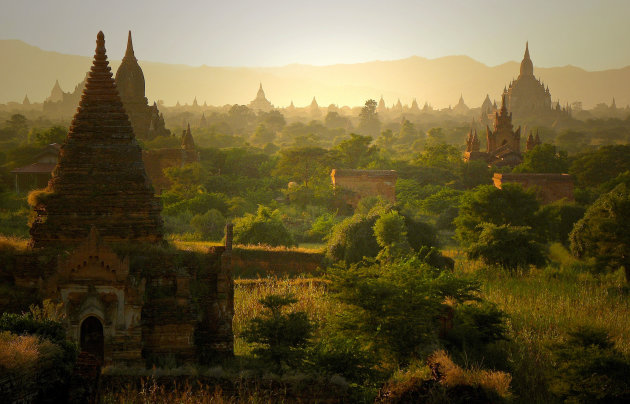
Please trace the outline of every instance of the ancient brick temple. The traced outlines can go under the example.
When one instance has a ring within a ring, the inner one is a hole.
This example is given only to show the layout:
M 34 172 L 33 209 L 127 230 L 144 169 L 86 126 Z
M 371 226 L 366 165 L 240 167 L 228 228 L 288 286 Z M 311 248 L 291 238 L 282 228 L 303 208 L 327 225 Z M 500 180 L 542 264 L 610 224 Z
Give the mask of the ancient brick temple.
M 146 174 L 140 149 L 122 103 L 106 57 L 104 35 L 99 31 L 95 56 L 78 109 L 59 155 L 59 160 L 46 189 L 32 193 L 29 199 L 35 214 L 31 229 L 31 249 L 15 256 L 6 267 L 13 268 L 15 287 L 31 290 L 43 299 L 47 298 L 64 303 L 69 338 L 105 364 L 144 365 L 160 365 L 193 362 L 209 363 L 233 353 L 233 283 L 231 273 L 231 229 L 226 236 L 226 247 L 215 247 L 203 252 L 182 251 L 168 245 L 162 239 L 161 208 Z
M 506 95 L 504 94 L 502 98 L 502 104 L 500 110 L 495 113 L 493 129 L 486 127 L 486 140 L 487 148 L 485 152 L 481 152 L 479 139 L 475 130 L 471 129 L 466 140 L 466 149 L 464 156 L 466 161 L 482 160 L 486 162 L 490 165 L 501 166 L 509 166 L 514 167 L 522 162 L 522 155 L 520 150 L 521 128 L 515 130 L 512 121 L 512 114 L 508 112 L 506 104 Z
M 504 91 L 507 99 L 508 109 L 517 119 L 532 118 L 553 118 L 566 117 L 570 116 L 570 108 L 560 108 L 559 102 L 554 106 L 552 103 L 550 91 L 541 80 L 534 76 L 534 68 L 529 51 L 527 42 L 525 52 L 520 66 L 520 70 L 518 78 L 512 81 Z
M 134 133 L 119 96 L 106 56 L 103 37 L 100 33 L 95 56 L 77 112 L 71 124 L 67 138 L 60 151 L 57 165 L 46 189 L 32 196 L 35 213 L 30 232 L 33 247 L 70 244 L 75 245 L 86 238 L 91 227 L 95 226 L 105 241 L 120 241 L 129 240 L 155 242 L 162 240 L 162 222 L 160 216 L 160 206 L 146 175 L 142 160 L 141 149 L 135 139 Z
M 543 204 L 547 204 L 564 199 L 568 201 L 574 201 L 574 183 L 573 179 L 569 174 L 549 173 L 495 173 L 493 177 L 493 182 L 496 187 L 501 189 L 503 184 L 508 183 L 514 183 L 519 184 L 526 189 L 534 189 L 538 197 Z
M 190 124 L 183 132 L 181 138 L 181 148 L 165 148 L 159 149 L 143 150 L 142 154 L 147 174 L 151 180 L 156 194 L 160 194 L 172 185 L 164 173 L 164 169 L 172 167 L 181 167 L 185 165 L 199 162 L 199 153 L 196 148 L 194 140 L 190 128 Z
M 351 205 L 356 207 L 360 199 L 364 197 L 375 196 L 380 196 L 389 201 L 396 202 L 395 186 L 397 179 L 397 173 L 393 170 L 367 170 L 345 169 L 332 169 L 331 176 L 332 183 L 335 188 L 341 188 L 352 192 L 347 196 L 347 202 Z
M 145 95 L 145 81 L 143 72 L 136 59 L 133 47 L 131 32 L 129 32 L 126 52 L 118 69 L 115 78 L 122 102 L 131 122 L 135 134 L 138 139 L 152 139 L 158 136 L 170 136 L 170 131 L 166 129 L 164 119 L 155 103 L 151 106 L 148 105 L 148 101 Z

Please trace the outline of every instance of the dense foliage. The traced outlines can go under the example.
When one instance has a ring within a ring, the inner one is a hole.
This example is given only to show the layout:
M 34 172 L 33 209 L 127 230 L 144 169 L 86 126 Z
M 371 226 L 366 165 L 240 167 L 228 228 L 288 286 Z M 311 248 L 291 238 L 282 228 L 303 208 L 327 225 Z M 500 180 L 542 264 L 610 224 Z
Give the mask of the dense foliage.
M 623 267 L 626 272 L 626 279 L 630 282 L 630 192 L 626 184 L 620 184 L 615 189 L 603 195 L 591 206 L 587 210 L 583 218 L 576 223 L 570 235 L 571 249 L 576 256 L 594 259 L 596 267 L 601 271 L 608 270 L 615 270 Z

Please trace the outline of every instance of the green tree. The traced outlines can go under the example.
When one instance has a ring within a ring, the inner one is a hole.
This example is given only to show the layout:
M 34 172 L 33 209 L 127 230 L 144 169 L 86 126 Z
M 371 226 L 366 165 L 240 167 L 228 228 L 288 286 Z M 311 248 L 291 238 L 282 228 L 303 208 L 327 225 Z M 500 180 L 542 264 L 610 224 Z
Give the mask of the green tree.
M 514 168 L 514 172 L 525 173 L 567 173 L 569 168 L 569 163 L 567 153 L 564 151 L 557 151 L 555 146 L 550 144 L 542 144 L 536 146 L 531 150 L 525 153 L 522 163 Z
M 499 226 L 505 225 L 518 226 L 527 226 L 536 230 L 536 213 L 539 207 L 534 191 L 524 189 L 518 184 L 504 184 L 501 190 L 492 185 L 481 186 L 465 193 L 462 197 L 458 215 L 455 219 L 456 234 L 461 243 L 466 246 L 476 241 L 481 233 L 481 223 L 489 223 Z
M 476 259 L 482 259 L 487 265 L 495 265 L 511 271 L 515 271 L 520 268 L 522 269 L 526 268 L 530 265 L 540 266 L 545 264 L 546 260 L 544 248 L 541 244 L 537 242 L 529 227 L 521 226 L 502 225 L 498 226 L 490 223 L 484 223 L 480 225 L 481 231 L 478 240 L 470 245 L 466 250 L 469 258 Z
M 327 113 L 324 121 L 326 127 L 330 129 L 343 128 L 345 129 L 348 125 L 349 121 L 346 117 L 341 116 L 337 111 L 331 111 Z
M 455 278 L 451 272 L 437 269 L 416 258 L 407 259 L 368 265 L 353 265 L 348 268 L 334 267 L 327 273 L 331 280 L 330 287 L 334 297 L 347 305 L 348 309 L 340 314 L 337 326 L 347 334 L 360 341 L 383 358 L 392 358 L 399 364 L 404 365 L 416 359 L 422 360 L 437 345 L 441 319 L 452 309 L 446 305 L 447 299 L 456 304 L 476 300 L 479 286 L 476 282 Z
M 241 134 L 246 133 L 247 127 L 251 125 L 255 121 L 256 117 L 255 113 L 245 105 L 240 105 L 234 104 L 228 112 L 228 116 L 229 126 L 237 133 Z
M 421 201 L 420 205 L 423 210 L 429 214 L 436 216 L 436 226 L 439 228 L 453 230 L 455 229 L 453 221 L 457 217 L 461 198 L 463 193 L 462 191 L 451 189 L 453 188 L 443 187 L 440 191 L 427 197 L 427 198 Z
M 207 172 L 200 163 L 193 163 L 181 167 L 177 166 L 166 168 L 163 173 L 172 184 L 170 191 L 178 193 L 187 197 L 193 197 L 195 193 L 197 193 L 201 184 L 203 184 L 207 177 Z
M 262 123 L 274 133 L 283 129 L 286 124 L 286 121 L 283 114 L 277 110 L 273 110 L 266 113 L 262 112 L 260 116 Z
M 288 247 L 296 245 L 291 235 L 282 222 L 280 212 L 261 205 L 258 208 L 256 215 L 250 214 L 246 214 L 245 216 L 234 221 L 234 244 L 250 244 L 254 245 L 259 244 L 273 246 L 286 246 Z
M 276 136 L 275 132 L 267 127 L 264 123 L 258 125 L 250 140 L 253 144 L 258 145 L 264 145 L 270 143 L 274 141 Z
M 414 162 L 415 165 L 426 167 L 431 167 L 445 169 L 451 171 L 456 172 L 462 163 L 462 154 L 454 145 L 440 144 L 435 144 L 427 147 L 417 158 Z
M 37 133 L 35 137 L 37 142 L 42 145 L 46 145 L 56 143 L 61 144 L 65 141 L 68 131 L 65 127 L 59 126 L 53 126 L 46 131 L 41 133 Z
M 216 209 L 209 209 L 207 212 L 193 216 L 190 223 L 195 229 L 197 233 L 201 235 L 204 239 L 215 240 L 221 240 L 224 231 L 226 220 L 224 216 Z
M 349 264 L 361 261 L 365 257 L 375 257 L 380 249 L 373 232 L 373 227 L 379 216 L 377 212 L 373 212 L 367 215 L 356 214 L 342 221 L 334 227 L 328 241 L 326 249 L 326 254 L 328 258 L 336 262 L 343 261 Z
M 349 168 L 353 169 L 366 167 L 374 160 L 378 153 L 378 149 L 375 145 L 370 146 L 373 139 L 369 136 L 363 136 L 355 134 L 350 134 L 350 139 L 345 140 L 338 145 L 334 149 L 338 154 L 338 159 L 335 159 L 343 166 L 339 168 Z
M 432 128 L 427 131 L 426 138 L 426 144 L 429 146 L 446 145 L 446 134 L 442 128 L 436 127 L 438 128 Z
M 562 200 L 542 206 L 537 213 L 539 226 L 545 240 L 549 242 L 558 242 L 563 244 L 568 247 L 569 245 L 569 235 L 573 228 L 574 224 L 584 216 L 585 211 L 584 207 L 575 203 Z
M 381 248 L 375 235 L 374 226 L 381 216 L 392 211 L 390 206 L 376 205 L 372 210 L 365 214 L 358 213 L 342 221 L 334 227 L 327 243 L 326 256 L 334 262 L 343 261 L 347 264 L 359 262 L 365 257 L 372 258 L 376 257 Z M 437 245 L 435 230 L 429 224 L 414 220 L 410 217 L 398 213 L 390 215 L 395 217 L 394 221 L 398 227 L 400 217 L 404 218 L 404 233 L 410 247 L 417 252 L 424 247 L 432 247 Z M 404 243 L 402 235 L 399 242 Z M 384 237 L 383 241 L 390 240 Z M 391 223 L 388 220 L 388 228 Z M 397 244 L 401 246 L 405 244 Z
M 598 150 L 584 153 L 576 157 L 570 166 L 569 173 L 575 177 L 577 185 L 589 187 L 596 187 L 616 177 L 621 173 L 630 170 L 630 145 L 607 145 L 599 148 Z
M 601 271 L 608 270 L 615 270 L 624 267 L 626 276 L 626 280 L 630 283 L 630 193 L 628 187 L 624 184 L 620 184 L 611 191 L 602 195 L 586 211 L 584 217 L 577 222 L 569 236 L 571 252 L 579 258 L 593 258 L 597 269 Z
M 616 349 L 612 340 L 606 330 L 588 326 L 580 326 L 570 332 L 566 342 L 554 344 L 550 347 L 554 368 L 549 385 L 552 392 L 562 401 L 566 403 L 623 403 L 630 402 L 630 382 L 628 378 L 630 371 L 630 357 Z
M 264 316 L 258 316 L 249 321 L 242 335 L 247 342 L 257 344 L 252 352 L 265 363 L 272 365 L 275 372 L 281 372 L 283 365 L 295 367 L 300 365 L 310 341 L 314 327 L 304 311 L 284 313 L 286 307 L 298 301 L 291 295 L 283 295 L 271 294 L 259 300 L 266 311 Z
M 485 161 L 477 160 L 474 160 L 465 162 L 460 165 L 460 179 L 462 186 L 466 189 L 471 189 L 481 185 L 487 185 L 492 183 L 492 170 L 490 169 Z
M 376 221 L 373 227 L 374 235 L 378 244 L 382 248 L 378 256 L 382 259 L 394 259 L 402 256 L 407 255 L 411 252 L 411 248 L 407 239 L 407 231 L 404 217 L 397 212 L 392 210 L 381 215 Z
M 365 102 L 365 105 L 362 109 L 359 115 L 359 124 L 358 128 L 359 132 L 365 135 L 373 137 L 379 135 L 381 123 L 378 117 L 376 110 L 377 106 L 377 102 L 371 98 Z
M 419 139 L 419 135 L 413 123 L 406 119 L 404 119 L 401 125 L 399 133 L 397 139 L 396 139 L 398 143 L 406 145 L 410 145 Z
M 325 149 L 318 147 L 300 147 L 298 148 L 292 148 L 284 149 L 279 152 L 280 156 L 275 171 L 276 174 L 283 175 L 293 180 L 301 182 L 308 187 L 310 182 L 317 177 L 328 177 L 328 154 Z
M 20 114 L 13 114 L 10 119 L 5 122 L 5 125 L 9 131 L 9 132 L 13 134 L 13 137 L 25 137 L 28 132 L 28 120 L 24 115 Z

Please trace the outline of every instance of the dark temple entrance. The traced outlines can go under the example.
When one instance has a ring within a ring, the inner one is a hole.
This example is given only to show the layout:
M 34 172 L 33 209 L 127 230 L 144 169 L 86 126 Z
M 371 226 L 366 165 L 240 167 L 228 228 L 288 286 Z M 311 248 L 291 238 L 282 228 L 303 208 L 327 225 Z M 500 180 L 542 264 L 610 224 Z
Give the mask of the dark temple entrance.
M 94 316 L 87 317 L 81 325 L 80 346 L 82 352 L 86 352 L 92 355 L 102 364 L 104 357 L 104 339 L 102 323 Z

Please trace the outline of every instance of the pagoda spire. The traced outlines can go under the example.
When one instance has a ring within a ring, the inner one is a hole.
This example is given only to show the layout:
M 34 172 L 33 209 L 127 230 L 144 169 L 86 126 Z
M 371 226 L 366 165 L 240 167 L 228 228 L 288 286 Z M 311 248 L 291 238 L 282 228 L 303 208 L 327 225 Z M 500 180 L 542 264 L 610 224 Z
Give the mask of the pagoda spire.
M 519 78 L 523 76 L 533 76 L 533 63 L 530 57 L 530 55 L 528 47 L 528 42 L 526 42 L 526 47 L 523 59 L 521 63 L 520 69 L 520 73 Z
M 100 30 L 97 37 L 95 53 L 92 66 L 89 72 L 84 90 L 75 116 L 70 127 L 68 138 L 89 136 L 112 135 L 107 130 L 111 128 L 93 126 L 93 114 L 98 111 L 99 113 L 108 112 L 107 118 L 119 122 L 120 126 L 117 136 L 133 139 L 134 135 L 127 115 L 123 108 L 122 102 L 107 59 L 104 34 Z
M 524 59 L 530 59 L 530 56 L 528 46 L 528 41 L 526 41 L 526 49 L 524 55 Z
M 181 144 L 182 149 L 189 150 L 193 150 L 195 149 L 195 145 L 191 132 L 190 128 L 190 124 L 188 122 L 187 127 L 187 128 L 184 132 L 182 138 L 182 146 Z
M 124 57 L 136 60 L 133 48 L 132 37 L 131 32 L 129 29 L 128 36 L 128 40 L 127 45 L 126 52 Z

